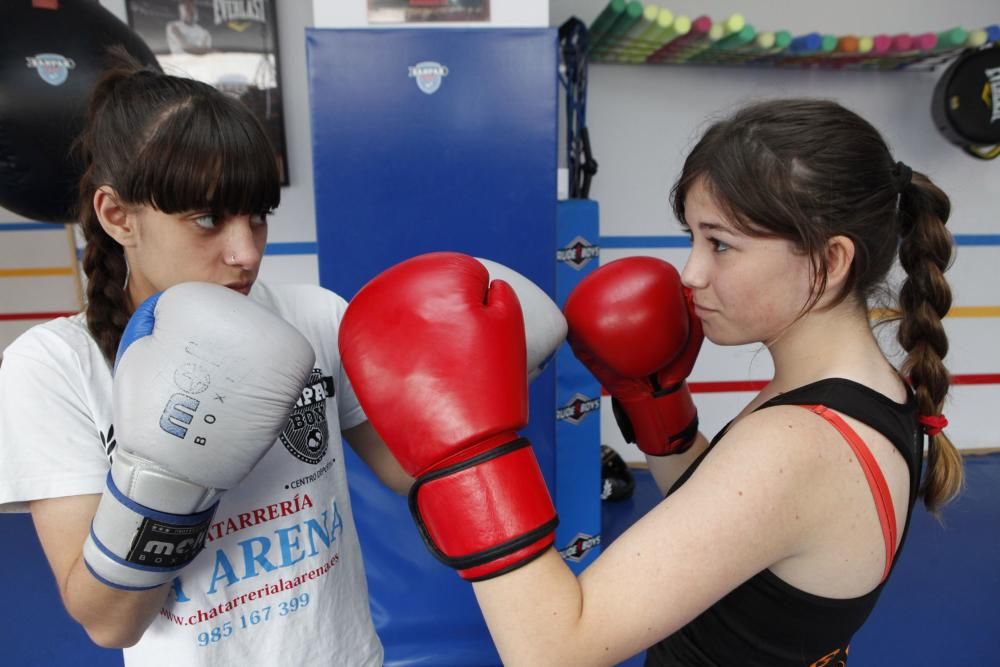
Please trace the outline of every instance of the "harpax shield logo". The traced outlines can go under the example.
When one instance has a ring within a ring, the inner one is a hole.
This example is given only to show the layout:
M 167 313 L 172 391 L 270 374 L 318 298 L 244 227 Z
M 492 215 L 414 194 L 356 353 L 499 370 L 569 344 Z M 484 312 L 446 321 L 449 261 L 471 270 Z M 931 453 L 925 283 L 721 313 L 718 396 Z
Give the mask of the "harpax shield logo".
M 424 61 L 408 68 L 408 76 L 415 79 L 419 89 L 424 93 L 430 95 L 435 93 L 441 86 L 442 78 L 448 75 L 449 71 L 447 67 L 432 61 Z
M 70 70 L 74 69 L 76 65 L 74 60 L 55 53 L 42 53 L 31 57 L 26 57 L 26 66 L 37 70 L 39 77 L 46 83 L 53 86 L 59 86 L 67 80 Z

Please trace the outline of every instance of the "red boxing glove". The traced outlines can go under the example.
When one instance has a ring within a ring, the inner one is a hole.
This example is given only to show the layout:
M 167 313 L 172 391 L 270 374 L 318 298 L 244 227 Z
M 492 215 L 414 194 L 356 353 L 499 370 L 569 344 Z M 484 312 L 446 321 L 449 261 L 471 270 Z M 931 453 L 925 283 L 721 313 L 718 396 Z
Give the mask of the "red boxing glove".
M 608 263 L 584 278 L 567 298 L 564 308 L 569 327 L 568 340 L 575 355 L 591 372 L 611 395 L 616 419 L 626 440 L 635 443 L 646 454 L 657 456 L 682 453 L 693 444 L 698 428 L 697 412 L 685 380 L 692 370 L 703 339 L 703 333 L 688 292 L 682 287 L 677 270 L 667 262 L 649 257 L 628 257 Z
M 525 333 L 521 309 L 513 289 L 501 280 L 490 281 L 488 271 L 477 259 L 457 253 L 430 253 L 402 262 L 371 280 L 351 301 L 340 326 L 339 345 L 344 367 L 365 413 L 403 468 L 416 479 L 408 503 L 430 552 L 471 581 L 493 577 L 524 565 L 553 545 L 556 512 L 529 442 L 515 432 L 527 424 L 527 383 Z

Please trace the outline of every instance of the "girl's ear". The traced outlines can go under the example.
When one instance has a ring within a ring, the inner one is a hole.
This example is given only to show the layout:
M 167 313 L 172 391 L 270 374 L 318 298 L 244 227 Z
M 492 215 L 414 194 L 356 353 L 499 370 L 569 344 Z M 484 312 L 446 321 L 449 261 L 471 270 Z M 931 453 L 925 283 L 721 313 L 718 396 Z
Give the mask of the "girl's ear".
M 135 245 L 135 233 L 134 219 L 129 215 L 127 210 L 121 203 L 114 189 L 106 185 L 102 185 L 94 192 L 93 205 L 97 216 L 104 231 L 124 247 L 129 247 Z
M 839 294 L 849 277 L 855 254 L 855 242 L 844 235 L 837 235 L 828 240 L 826 249 L 827 271 L 827 291 L 832 294 Z

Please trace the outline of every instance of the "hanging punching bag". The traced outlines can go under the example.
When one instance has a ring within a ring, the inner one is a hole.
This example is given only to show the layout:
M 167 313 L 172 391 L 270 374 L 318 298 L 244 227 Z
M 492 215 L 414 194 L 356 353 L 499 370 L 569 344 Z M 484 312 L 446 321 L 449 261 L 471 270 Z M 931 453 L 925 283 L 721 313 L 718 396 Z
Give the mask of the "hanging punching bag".
M 71 147 L 84 125 L 89 91 L 101 74 L 110 45 L 120 44 L 141 62 L 156 66 L 155 56 L 140 38 L 96 0 L 3 0 L 0 15 L 0 205 L 22 216 L 45 222 L 72 222 L 81 167 Z

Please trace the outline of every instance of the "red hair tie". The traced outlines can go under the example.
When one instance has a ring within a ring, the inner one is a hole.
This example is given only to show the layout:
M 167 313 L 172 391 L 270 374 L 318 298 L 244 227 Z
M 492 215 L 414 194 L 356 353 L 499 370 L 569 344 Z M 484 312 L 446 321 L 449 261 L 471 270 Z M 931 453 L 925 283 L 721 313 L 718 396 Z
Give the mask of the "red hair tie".
M 918 420 L 923 427 L 927 435 L 931 437 L 935 436 L 941 433 L 944 428 L 948 425 L 948 421 L 946 417 L 943 415 L 920 416 Z

